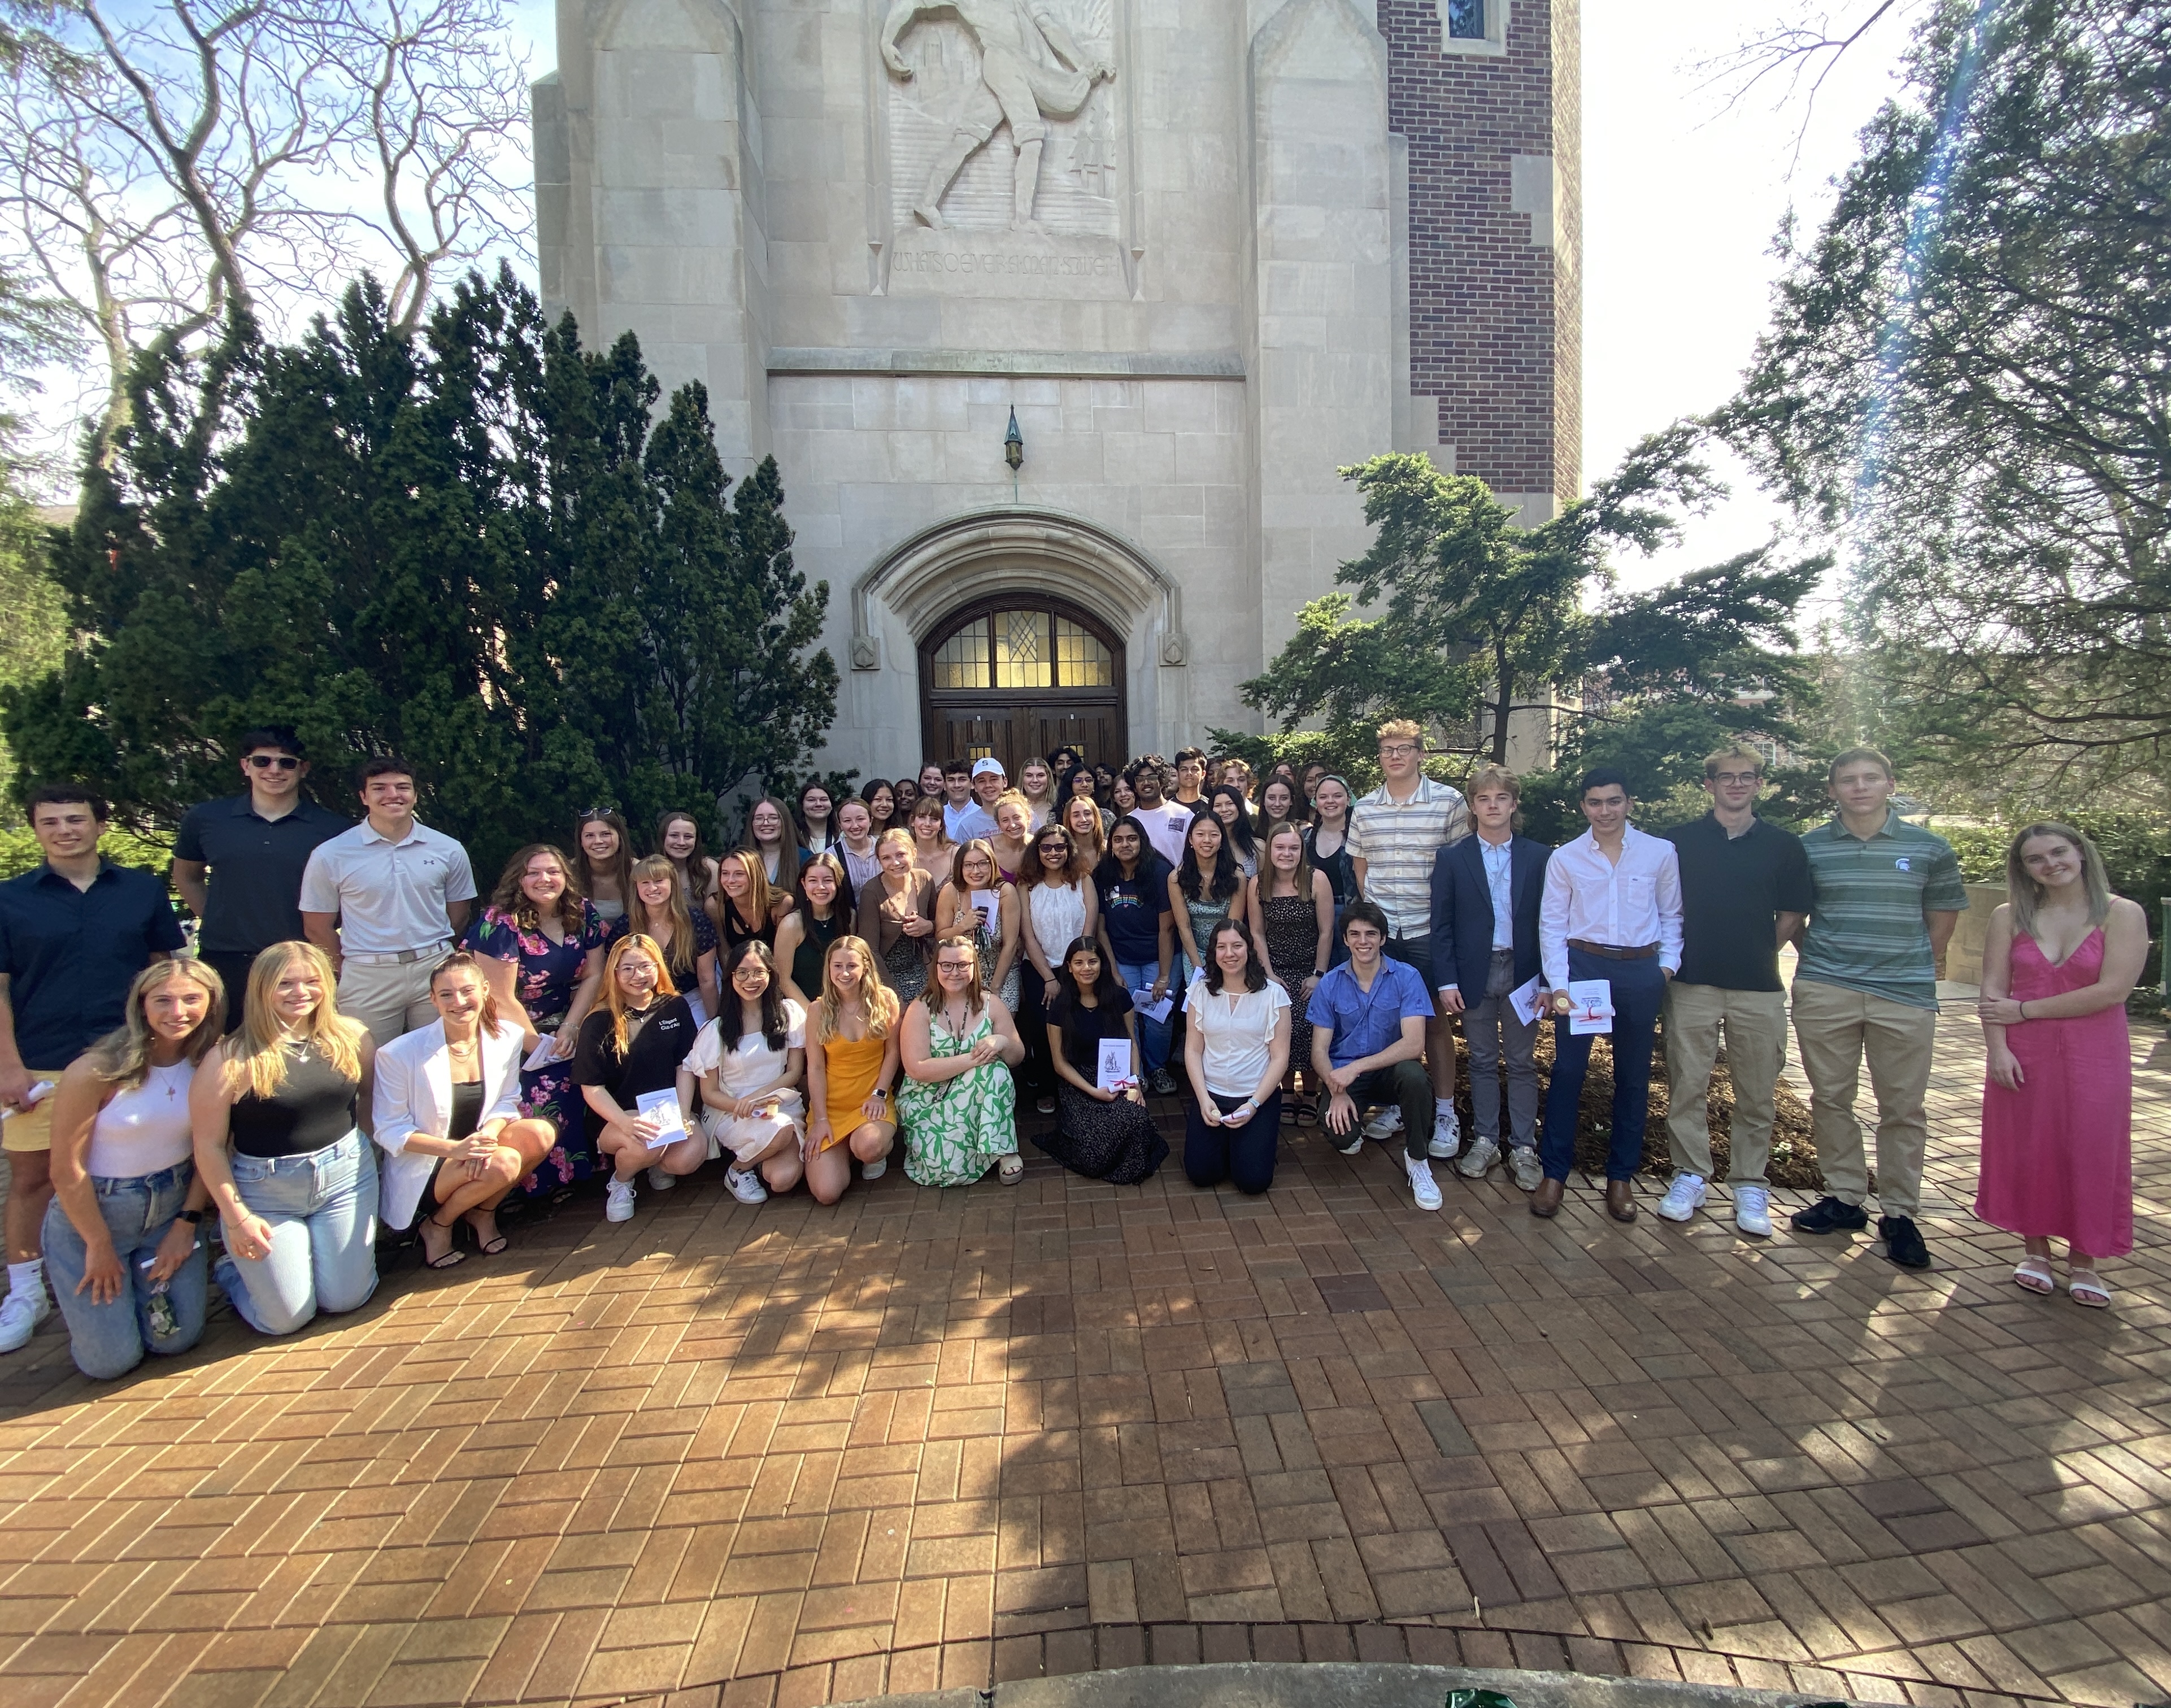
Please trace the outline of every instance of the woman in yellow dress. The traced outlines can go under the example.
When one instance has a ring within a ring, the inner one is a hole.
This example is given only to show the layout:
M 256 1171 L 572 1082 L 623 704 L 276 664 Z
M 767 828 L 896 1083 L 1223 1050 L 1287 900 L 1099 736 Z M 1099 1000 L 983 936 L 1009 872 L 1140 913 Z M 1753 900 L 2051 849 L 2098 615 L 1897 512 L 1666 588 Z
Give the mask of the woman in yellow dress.
M 883 984 L 870 944 L 858 936 L 844 935 L 831 945 L 824 956 L 821 992 L 808 1027 L 807 1060 L 811 1114 L 803 1143 L 806 1180 L 814 1198 L 825 1204 L 836 1202 L 850 1184 L 852 1160 L 860 1160 L 863 1179 L 871 1181 L 885 1172 L 898 1127 L 889 1097 L 899 1071 L 900 1000 Z

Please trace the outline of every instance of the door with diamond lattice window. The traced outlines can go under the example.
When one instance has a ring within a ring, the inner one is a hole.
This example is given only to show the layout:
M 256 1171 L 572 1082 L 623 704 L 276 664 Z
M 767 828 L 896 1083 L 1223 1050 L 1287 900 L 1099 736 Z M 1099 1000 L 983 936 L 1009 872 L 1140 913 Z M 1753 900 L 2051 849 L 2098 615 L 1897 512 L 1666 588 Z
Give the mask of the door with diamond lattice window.
M 955 612 L 933 630 L 919 651 L 923 711 L 923 758 L 939 761 L 993 754 L 1014 779 L 1025 759 L 1069 744 L 1092 763 L 1123 763 L 1127 757 L 1123 646 L 1110 629 L 1080 609 L 1045 598 L 1010 597 L 984 600 Z

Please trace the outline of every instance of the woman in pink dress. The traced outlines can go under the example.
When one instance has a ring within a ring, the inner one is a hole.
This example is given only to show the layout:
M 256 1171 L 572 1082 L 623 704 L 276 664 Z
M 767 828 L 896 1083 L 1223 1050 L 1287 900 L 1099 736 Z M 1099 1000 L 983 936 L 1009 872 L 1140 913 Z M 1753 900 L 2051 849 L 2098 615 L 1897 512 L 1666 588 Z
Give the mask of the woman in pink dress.
M 2039 1295 L 2056 1293 L 2050 1241 L 2068 1241 L 2069 1292 L 2075 1304 L 2107 1308 L 2111 1294 L 2093 1266 L 2099 1258 L 2126 1255 L 2132 1248 L 2131 1065 L 2125 1004 L 2141 972 L 2148 947 L 2146 915 L 2136 902 L 2111 895 L 2100 854 L 2083 834 L 2060 823 L 2029 824 L 2015 838 L 2008 854 L 2008 901 L 1994 913 L 1984 951 L 1980 1012 L 1987 1042 L 1981 1174 L 1975 1213 L 1988 1223 L 2024 1236 L 2026 1256 L 2013 1273 L 2016 1284 Z

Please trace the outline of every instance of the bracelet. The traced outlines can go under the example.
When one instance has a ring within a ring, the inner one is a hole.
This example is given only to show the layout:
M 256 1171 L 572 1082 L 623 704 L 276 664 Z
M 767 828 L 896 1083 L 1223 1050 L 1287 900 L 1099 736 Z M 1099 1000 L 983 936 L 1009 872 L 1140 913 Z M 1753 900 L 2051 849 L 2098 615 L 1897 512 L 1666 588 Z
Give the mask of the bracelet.
M 2025 1012 L 2026 1004 L 2024 1000 L 2018 1004 L 2018 1017 L 2024 1021 L 2028 1018 Z
M 871 1094 L 876 1100 L 886 1100 L 888 1097 L 889 1093 L 887 1088 L 876 1087 Z

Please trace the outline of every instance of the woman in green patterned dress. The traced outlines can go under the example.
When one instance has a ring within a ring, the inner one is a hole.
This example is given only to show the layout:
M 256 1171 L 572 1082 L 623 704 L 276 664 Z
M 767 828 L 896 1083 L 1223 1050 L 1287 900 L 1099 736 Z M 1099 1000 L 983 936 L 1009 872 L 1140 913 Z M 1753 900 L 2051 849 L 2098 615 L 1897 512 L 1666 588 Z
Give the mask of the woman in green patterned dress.
M 983 992 L 977 945 L 971 937 L 948 934 L 937 943 L 929 987 L 906 1008 L 900 1038 L 904 1078 L 897 1090 L 897 1108 L 905 1142 L 905 1173 L 920 1186 L 970 1186 L 996 1163 L 1003 1183 L 1012 1184 L 1023 1175 L 1015 1121 L 1015 1083 L 1010 1070 L 1023 1060 L 1025 1050 L 1011 1015 L 1000 999 Z

